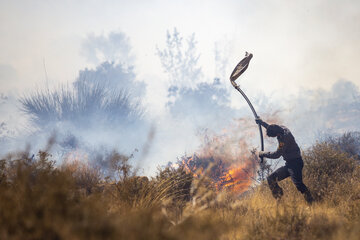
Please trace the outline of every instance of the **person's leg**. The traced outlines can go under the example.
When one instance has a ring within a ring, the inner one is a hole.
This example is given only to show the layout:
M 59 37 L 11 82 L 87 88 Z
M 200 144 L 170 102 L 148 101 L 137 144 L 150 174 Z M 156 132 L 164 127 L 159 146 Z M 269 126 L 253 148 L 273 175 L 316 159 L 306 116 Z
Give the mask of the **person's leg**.
M 312 195 L 311 194 L 307 187 L 303 182 L 302 175 L 303 163 L 302 159 L 297 160 L 289 164 L 288 165 L 288 171 L 294 184 L 298 190 L 299 191 L 303 194 L 305 199 L 308 203 L 312 203 L 313 201 Z
M 287 166 L 283 166 L 278 169 L 270 175 L 267 178 L 268 183 L 271 190 L 274 197 L 274 198 L 279 199 L 281 198 L 283 194 L 283 190 L 282 189 L 278 184 L 277 182 L 282 180 L 290 176 Z

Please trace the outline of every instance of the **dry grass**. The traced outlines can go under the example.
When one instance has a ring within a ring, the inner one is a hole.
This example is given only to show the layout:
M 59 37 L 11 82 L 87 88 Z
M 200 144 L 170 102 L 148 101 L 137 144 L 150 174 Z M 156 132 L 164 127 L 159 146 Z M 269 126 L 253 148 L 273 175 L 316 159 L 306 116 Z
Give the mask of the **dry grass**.
M 156 177 L 150 179 L 138 176 L 128 163 L 128 157 L 115 153 L 112 159 L 117 178 L 104 178 L 98 170 L 80 162 L 76 162 L 56 168 L 46 152 L 41 152 L 34 158 L 29 158 L 26 153 L 10 155 L 0 161 L 0 239 L 201 239 L 358 239 L 360 232 L 360 171 L 357 156 L 341 150 L 332 143 L 326 142 L 317 144 L 304 152 L 304 180 L 319 200 L 309 207 L 290 181 L 286 180 L 279 184 L 284 188 L 285 195 L 280 202 L 274 200 L 265 183 L 256 186 L 244 196 L 235 196 L 227 192 L 217 193 L 209 187 L 207 175 L 195 179 L 180 168 L 170 168 L 160 169 Z

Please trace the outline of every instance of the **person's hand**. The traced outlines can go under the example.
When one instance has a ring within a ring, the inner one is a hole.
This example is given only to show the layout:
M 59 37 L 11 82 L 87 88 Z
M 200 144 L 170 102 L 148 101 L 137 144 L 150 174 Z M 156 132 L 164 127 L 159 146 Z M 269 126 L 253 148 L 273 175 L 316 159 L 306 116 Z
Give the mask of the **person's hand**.
M 260 117 L 257 117 L 255 120 L 256 124 L 262 124 L 263 121 L 262 120 Z
M 258 154 L 260 158 L 263 158 L 265 154 L 265 152 L 263 151 L 259 151 L 259 154 Z

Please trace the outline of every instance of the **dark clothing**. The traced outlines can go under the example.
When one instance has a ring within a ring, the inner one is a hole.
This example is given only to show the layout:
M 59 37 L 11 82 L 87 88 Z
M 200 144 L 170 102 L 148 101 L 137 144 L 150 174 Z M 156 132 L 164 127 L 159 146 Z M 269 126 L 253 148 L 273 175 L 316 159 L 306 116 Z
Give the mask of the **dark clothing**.
M 290 162 L 286 162 L 285 166 L 281 167 L 274 172 L 267 178 L 269 186 L 271 190 L 273 195 L 276 199 L 280 199 L 283 195 L 283 191 L 281 187 L 279 186 L 277 182 L 282 180 L 290 176 L 294 184 L 298 190 L 299 191 L 303 194 L 305 199 L 308 203 L 312 203 L 313 201 L 312 195 L 306 186 L 303 182 L 302 177 L 303 162 L 301 158 L 297 158 L 299 159 L 294 159 Z
M 294 159 L 301 158 L 300 148 L 298 146 L 293 135 L 292 134 L 289 129 L 283 126 L 278 126 L 282 129 L 283 133 L 282 135 L 277 136 L 277 138 L 279 145 L 276 151 L 274 152 L 267 152 L 263 154 L 264 157 L 272 159 L 275 159 L 280 157 L 283 156 L 284 160 L 288 162 L 293 160 Z M 268 124 L 264 122 L 261 125 L 267 128 Z
M 285 166 L 281 167 L 274 172 L 268 177 L 269 185 L 273 186 L 275 184 L 277 185 L 276 181 L 280 181 L 290 176 L 297 189 L 302 193 L 304 193 L 307 189 L 302 180 L 302 176 L 303 162 L 301 158 L 297 158 L 299 159 L 295 159 L 289 163 L 290 162 L 286 162 Z
M 281 167 L 274 172 L 267 178 L 269 186 L 271 190 L 273 195 L 276 199 L 280 199 L 283 194 L 283 191 L 277 182 L 282 180 L 290 176 L 292 181 L 298 190 L 304 195 L 305 199 L 308 203 L 312 203 L 313 199 L 310 192 L 306 186 L 303 182 L 302 178 L 303 160 L 302 161 L 300 150 L 293 136 L 289 130 L 283 126 L 279 126 L 282 133 L 277 136 L 279 144 L 278 149 L 274 152 L 268 152 L 262 155 L 268 158 L 274 159 L 278 158 L 282 155 L 286 162 L 285 166 Z M 266 128 L 269 126 L 266 122 L 261 122 L 261 125 Z

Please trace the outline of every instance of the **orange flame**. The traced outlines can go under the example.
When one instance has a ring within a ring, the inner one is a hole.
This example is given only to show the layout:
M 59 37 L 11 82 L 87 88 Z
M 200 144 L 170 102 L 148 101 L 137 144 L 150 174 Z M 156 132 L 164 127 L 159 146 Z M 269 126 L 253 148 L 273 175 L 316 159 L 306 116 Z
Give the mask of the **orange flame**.
M 217 184 L 222 184 L 216 188 L 220 189 L 219 188 L 231 190 L 233 192 L 237 193 L 241 193 L 245 191 L 249 188 L 252 183 L 252 179 L 253 179 L 255 174 L 254 173 L 249 171 L 251 166 L 250 167 L 251 163 L 249 161 L 244 165 L 236 167 L 230 167 L 227 172 L 224 173 L 224 175 L 220 177 L 221 181 Z
M 240 165 L 233 165 L 226 167 L 226 164 L 219 160 L 215 165 L 211 167 L 210 171 L 209 176 L 213 183 L 215 188 L 219 191 L 228 190 L 236 194 L 242 193 L 248 189 L 252 185 L 252 180 L 255 176 L 255 167 L 253 163 L 248 159 L 244 164 Z M 186 158 L 186 157 L 182 159 L 182 165 L 187 173 L 191 173 L 195 177 L 201 177 L 204 173 L 204 168 L 200 166 L 196 166 L 197 162 L 201 163 L 207 161 L 211 163 L 212 159 L 207 159 L 190 157 Z
M 180 164 L 187 173 L 191 173 L 195 177 L 199 177 L 203 175 L 205 171 L 211 164 L 212 166 L 209 172 L 209 176 L 215 187 L 218 191 L 227 190 L 237 194 L 243 193 L 245 191 L 251 186 L 256 175 L 257 161 L 257 157 L 251 154 L 247 143 L 245 139 L 249 139 L 254 134 L 246 132 L 239 132 L 242 128 L 231 126 L 232 130 L 228 129 L 223 130 L 223 135 L 215 135 L 209 136 L 207 133 L 204 138 L 204 143 L 199 151 L 191 157 L 183 157 Z M 240 120 L 237 124 L 242 123 Z

